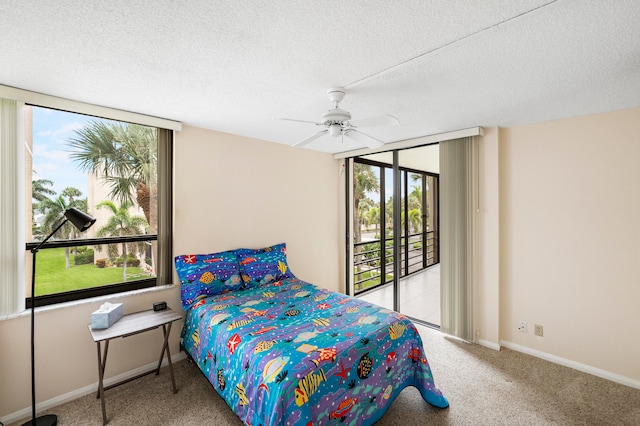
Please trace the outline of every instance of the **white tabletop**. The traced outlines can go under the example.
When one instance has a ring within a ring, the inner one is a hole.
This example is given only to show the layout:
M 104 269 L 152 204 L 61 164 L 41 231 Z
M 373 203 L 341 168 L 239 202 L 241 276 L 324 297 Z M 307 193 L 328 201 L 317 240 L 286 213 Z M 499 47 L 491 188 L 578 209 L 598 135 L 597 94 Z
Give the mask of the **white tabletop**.
M 180 320 L 182 316 L 169 308 L 161 311 L 149 310 L 131 314 L 125 315 L 108 329 L 92 329 L 90 323 L 88 327 L 95 343 L 98 342 L 115 338 L 122 337 L 158 327 L 165 324 Z

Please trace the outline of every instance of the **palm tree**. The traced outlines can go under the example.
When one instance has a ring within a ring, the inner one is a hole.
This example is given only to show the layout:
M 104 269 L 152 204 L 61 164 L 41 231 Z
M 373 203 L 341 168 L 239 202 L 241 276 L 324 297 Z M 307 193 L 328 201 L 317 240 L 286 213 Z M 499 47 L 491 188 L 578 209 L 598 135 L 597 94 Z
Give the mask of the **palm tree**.
M 40 228 L 40 233 L 43 235 L 49 234 L 59 222 L 64 211 L 69 207 L 66 201 L 62 195 L 61 195 L 54 199 L 45 199 L 40 202 L 40 209 L 46 214 Z M 69 235 L 72 224 L 67 223 L 58 231 L 58 235 Z
M 114 121 L 92 120 L 83 128 L 75 131 L 76 136 L 69 139 L 71 149 L 71 158 L 78 162 L 81 170 L 92 173 L 106 180 L 111 190 L 109 194 L 110 198 L 123 204 L 131 205 L 135 202 L 141 207 L 152 232 L 157 232 L 157 128 Z
M 354 210 L 356 213 L 353 219 L 354 234 L 355 244 L 361 241 L 360 203 L 360 202 L 366 198 L 367 193 L 371 192 L 375 193 L 379 192 L 379 182 L 377 177 L 373 171 L 370 165 L 359 163 L 354 163 Z M 360 262 L 361 258 L 359 246 L 356 246 L 356 263 Z M 361 274 L 358 274 L 358 280 L 361 280 Z
M 40 229 L 40 234 L 45 235 L 50 233 L 58 225 L 65 210 L 71 207 L 86 211 L 87 203 L 87 199 L 76 199 L 75 197 L 81 196 L 82 192 L 76 188 L 70 187 L 66 187 L 57 198 L 53 200 L 46 198 L 39 203 L 39 209 L 45 213 L 45 217 Z M 77 237 L 77 229 L 71 223 L 66 222 L 55 235 L 64 239 L 73 239 Z M 69 248 L 65 246 L 65 259 L 66 269 L 70 268 Z M 69 199 L 68 203 L 65 197 Z
M 421 231 L 422 223 L 422 215 L 420 209 L 412 209 L 408 211 L 409 220 L 410 232 L 416 233 Z
M 56 192 L 48 187 L 53 185 L 53 181 L 46 179 L 37 179 L 32 181 L 32 198 L 36 200 L 37 203 L 32 203 L 32 212 L 38 209 L 41 213 L 45 213 L 39 208 L 39 205 L 37 204 L 47 199 L 49 195 L 56 195 Z
M 422 193 L 421 188 L 417 187 L 414 187 L 408 198 L 408 205 L 409 209 L 418 209 L 420 210 L 422 206 Z
M 386 202 L 385 205 L 385 209 L 386 223 L 382 225 L 384 225 L 385 229 L 392 229 L 393 227 L 393 219 L 394 215 L 393 214 L 394 210 L 393 205 L 393 196 L 390 196 Z
M 360 202 L 366 199 L 367 193 L 379 193 L 379 182 L 377 177 L 373 171 L 370 165 L 358 163 L 354 163 L 354 210 L 356 213 L 354 216 L 354 230 L 355 242 L 361 242 L 360 210 Z
M 104 200 L 97 204 L 98 209 L 106 208 L 112 212 L 112 216 L 108 220 L 106 225 L 98 229 L 97 234 L 98 238 L 118 236 L 120 237 L 138 235 L 142 233 L 147 233 L 148 224 L 144 216 L 130 216 L 129 209 L 133 204 L 126 202 L 122 202 L 118 208 L 111 200 Z M 123 282 L 127 282 L 127 250 L 133 251 L 137 250 L 140 251 L 144 250 L 144 243 L 122 243 L 121 246 L 123 262 Z M 109 253 L 114 257 L 118 257 L 118 250 L 116 244 L 110 244 L 108 247 Z
M 372 206 L 367 212 L 367 225 L 369 226 L 372 224 L 376 225 L 375 226 L 375 230 L 378 231 L 378 227 L 380 220 L 380 211 L 379 207 L 375 206 Z
M 53 185 L 53 181 L 46 179 L 37 179 L 32 181 L 32 198 L 36 201 L 31 203 L 32 235 L 34 236 L 39 233 L 38 225 L 36 221 L 36 210 L 43 214 L 45 213 L 45 208 L 40 205 L 43 201 L 48 200 L 50 195 L 56 195 L 56 192 L 47 187 Z
M 358 208 L 358 213 L 360 225 L 368 225 L 368 213 L 374 205 L 374 203 L 370 198 L 366 197 L 364 199 L 360 200 Z

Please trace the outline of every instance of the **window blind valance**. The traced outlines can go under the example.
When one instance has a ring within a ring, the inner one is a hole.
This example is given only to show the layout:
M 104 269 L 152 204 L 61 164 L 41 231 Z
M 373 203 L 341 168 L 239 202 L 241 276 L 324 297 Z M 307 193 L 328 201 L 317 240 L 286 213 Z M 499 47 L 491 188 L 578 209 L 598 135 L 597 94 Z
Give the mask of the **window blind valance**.
M 162 118 L 106 107 L 71 100 L 25 90 L 8 86 L 0 85 L 0 98 L 12 99 L 26 104 L 30 104 L 104 118 L 128 122 L 143 125 L 167 129 L 169 130 L 180 131 L 182 127 L 182 123 Z

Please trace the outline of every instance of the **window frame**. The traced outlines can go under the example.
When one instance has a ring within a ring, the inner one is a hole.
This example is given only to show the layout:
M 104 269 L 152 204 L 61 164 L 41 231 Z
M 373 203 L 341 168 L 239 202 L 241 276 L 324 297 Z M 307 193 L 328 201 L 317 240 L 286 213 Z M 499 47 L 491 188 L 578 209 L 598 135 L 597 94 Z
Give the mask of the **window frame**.
M 80 238 L 72 240 L 55 240 L 46 242 L 39 250 L 63 247 L 73 247 L 120 243 L 139 242 L 156 242 L 156 265 L 155 277 L 128 282 L 116 283 L 84 289 L 74 290 L 43 295 L 33 297 L 33 303 L 35 307 L 51 305 L 102 296 L 122 293 L 130 291 L 159 286 L 171 282 L 172 271 L 173 187 L 173 130 L 155 125 L 117 118 L 113 118 L 91 114 L 76 110 L 68 110 L 29 102 L 21 105 L 22 108 L 28 106 L 51 109 L 56 109 L 86 116 L 153 127 L 157 130 L 157 221 L 157 233 L 122 237 L 90 238 Z M 25 243 L 25 251 L 29 252 L 40 244 L 37 240 Z M 31 308 L 32 297 L 28 295 L 25 299 L 25 308 Z M 24 287 L 30 286 L 31 278 L 30 274 L 25 274 Z M 27 181 L 26 185 L 31 185 L 31 181 Z

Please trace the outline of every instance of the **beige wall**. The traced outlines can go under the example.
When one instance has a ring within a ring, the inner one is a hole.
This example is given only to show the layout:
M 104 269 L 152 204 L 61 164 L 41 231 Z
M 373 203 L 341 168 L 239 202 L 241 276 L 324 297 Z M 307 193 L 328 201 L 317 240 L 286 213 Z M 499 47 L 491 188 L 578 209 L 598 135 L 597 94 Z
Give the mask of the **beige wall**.
M 327 154 L 244 138 L 185 126 L 175 137 L 175 210 L 174 254 L 208 252 L 242 247 L 259 247 L 282 242 L 287 242 L 289 264 L 294 274 L 300 278 L 328 288 L 337 289 L 344 288 L 344 245 L 338 229 L 345 208 L 339 206 L 344 197 L 340 163 Z M 91 314 L 103 301 L 91 302 L 39 312 L 36 316 L 37 399 L 50 405 L 80 393 L 97 383 L 97 361 L 96 346 L 91 339 L 87 327 Z M 0 419 L 15 421 L 15 414 L 30 407 L 29 315 L 0 321 Z M 159 329 L 151 332 L 111 341 L 105 378 L 129 372 L 157 361 L 161 342 Z M 123 302 L 127 313 L 148 309 L 154 301 L 164 300 L 175 309 L 179 309 L 179 287 L 122 298 L 107 298 L 113 302 Z M 174 323 L 170 348 L 173 355 L 177 355 L 181 323 Z M 99 418 L 99 406 L 97 402 L 95 415 Z
M 500 147 L 500 328 L 501 340 L 518 348 L 549 354 L 629 379 L 634 386 L 640 386 L 640 342 L 638 335 L 640 314 L 640 109 L 627 110 L 500 130 Z M 533 335 L 533 324 L 544 325 L 544 338 Z M 527 321 L 529 330 L 525 335 L 517 331 L 518 321 Z
M 185 126 L 175 139 L 175 217 L 174 250 L 176 254 L 195 253 L 206 253 L 243 247 L 256 248 L 283 242 L 287 243 L 287 258 L 292 272 L 299 278 L 330 289 L 343 288 L 344 274 L 339 271 L 339 263 L 344 251 L 344 243 L 338 232 L 338 225 L 344 214 L 338 206 L 340 201 L 339 189 L 341 185 L 340 163 L 329 154 L 272 143 Z

